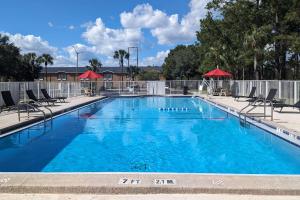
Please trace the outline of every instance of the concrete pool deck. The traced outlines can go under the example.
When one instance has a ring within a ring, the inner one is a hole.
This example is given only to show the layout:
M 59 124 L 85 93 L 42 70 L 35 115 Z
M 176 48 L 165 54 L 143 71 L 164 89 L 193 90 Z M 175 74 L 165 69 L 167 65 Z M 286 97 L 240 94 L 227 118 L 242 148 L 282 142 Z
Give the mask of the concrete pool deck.
M 32 112 L 29 118 L 27 117 L 27 113 L 23 113 L 21 114 L 21 118 L 20 122 L 18 119 L 18 115 L 16 111 L 3 111 L 0 115 L 0 135 L 7 132 L 38 121 L 43 120 L 43 116 L 42 113 L 37 113 L 34 117 Z M 49 106 L 53 113 L 53 115 L 55 115 L 63 113 L 86 104 L 94 102 L 103 98 L 105 97 L 101 96 L 96 96 L 92 97 L 82 96 L 78 96 L 76 97 L 68 98 L 65 103 L 61 103 L 57 102 L 55 106 Z M 43 109 L 49 117 L 49 111 Z
M 278 108 L 272 113 L 274 114 L 273 118 L 274 118 L 272 122 L 270 116 L 265 119 L 263 117 L 259 117 L 262 121 L 267 122 L 267 123 L 272 125 L 289 131 L 299 136 L 300 136 L 300 113 L 299 109 L 288 108 L 284 108 L 282 112 L 278 112 Z M 235 101 L 234 98 L 230 97 L 220 96 L 215 96 L 201 95 L 201 94 L 197 96 L 199 96 L 203 98 L 216 103 L 233 109 L 238 111 L 248 105 L 248 103 L 245 98 L 240 98 L 239 101 Z M 252 111 L 251 113 L 263 113 L 263 107 L 258 107 L 258 108 Z M 270 114 L 270 106 L 268 106 L 267 109 L 267 114 Z
M 21 199 L 26 200 L 39 200 L 43 199 L 52 200 L 154 200 L 152 199 L 159 200 L 180 200 L 184 199 L 189 200 L 297 200 L 300 198 L 297 196 L 276 196 L 254 195 L 241 195 L 219 194 L 149 194 L 145 195 L 141 194 L 133 195 L 108 195 L 86 194 L 0 194 L 0 198 L 7 200 L 17 200 Z
M 179 174 L 157 173 L 0 173 L 0 193 L 55 193 L 62 194 L 66 193 L 81 194 L 172 194 L 198 194 L 202 193 L 213 194 L 240 194 L 263 195 L 300 195 L 300 176 L 244 175 L 205 174 Z

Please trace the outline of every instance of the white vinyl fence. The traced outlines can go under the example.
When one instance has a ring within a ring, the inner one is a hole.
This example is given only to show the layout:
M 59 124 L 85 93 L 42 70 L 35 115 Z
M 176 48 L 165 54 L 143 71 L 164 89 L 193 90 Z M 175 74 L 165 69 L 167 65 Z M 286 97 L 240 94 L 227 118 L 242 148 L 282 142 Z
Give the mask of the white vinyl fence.
M 182 94 L 185 86 L 189 88 L 189 94 L 195 95 L 201 93 L 207 93 L 208 88 L 212 88 L 221 87 L 226 89 L 237 95 L 247 96 L 250 92 L 251 88 L 255 86 L 257 88 L 256 92 L 256 96 L 261 95 L 266 97 L 270 89 L 274 88 L 277 89 L 277 94 L 276 98 L 281 99 L 285 99 L 285 103 L 293 104 L 300 100 L 300 81 L 295 81 L 261 80 L 223 80 L 217 81 L 209 80 L 211 81 L 195 80 L 173 80 L 169 81 L 123 81 L 125 82 L 117 81 L 102 81 L 92 82 L 88 81 L 82 82 L 69 82 L 65 81 L 57 82 L 45 82 L 41 81 L 31 82 L 0 82 L 0 91 L 8 90 L 11 91 L 13 97 L 16 103 L 20 100 L 27 99 L 26 90 L 31 89 L 38 98 L 44 98 L 39 89 L 46 89 L 52 97 L 59 96 L 72 97 L 82 95 L 87 88 L 92 88 L 95 94 L 100 95 L 112 96 L 125 95 L 171 95 Z M 0 106 L 3 105 L 2 95 L 0 95 Z
M 37 98 L 43 98 L 43 96 L 41 93 L 40 89 L 47 89 L 48 92 L 50 96 L 60 96 L 71 97 L 81 95 L 81 86 L 79 82 L 47 82 L 49 83 L 43 82 L 38 81 L 36 82 L 0 82 L 0 91 L 4 91 L 7 90 L 11 92 L 13 98 L 16 103 L 21 100 L 25 100 L 28 98 L 26 94 L 26 90 L 33 90 L 33 91 Z M 3 103 L 2 95 L 0 95 L 0 106 L 4 104 Z
M 245 81 L 239 80 L 232 81 L 234 80 L 227 82 L 225 81 L 221 83 L 222 87 L 226 87 L 228 88 L 233 92 L 234 92 L 239 95 L 247 96 L 250 92 L 252 87 L 256 87 L 256 96 L 262 95 L 262 96 L 266 97 L 270 89 L 277 89 L 276 99 L 284 99 L 285 103 L 292 104 L 297 103 L 300 99 L 300 81 L 276 80 L 243 80 Z

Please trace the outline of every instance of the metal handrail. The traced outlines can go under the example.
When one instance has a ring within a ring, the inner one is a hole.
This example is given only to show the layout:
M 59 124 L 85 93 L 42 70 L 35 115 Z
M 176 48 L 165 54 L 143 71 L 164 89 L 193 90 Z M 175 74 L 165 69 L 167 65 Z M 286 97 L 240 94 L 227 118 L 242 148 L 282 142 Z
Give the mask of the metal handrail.
M 255 100 L 252 104 L 250 103 L 239 111 L 239 119 L 241 122 L 241 116 L 243 113 L 242 112 L 247 108 L 251 106 L 255 106 L 255 107 L 251 109 L 244 114 L 244 123 L 246 123 L 247 122 L 246 117 L 247 117 L 247 113 L 251 111 L 256 107 L 255 104 L 257 102 L 261 100 L 262 99 L 259 99 Z
M 39 102 L 33 100 L 29 100 L 40 106 L 41 107 L 42 107 L 48 110 L 50 113 L 51 120 L 53 120 L 53 113 L 51 109 L 47 106 L 46 106 Z
M 45 126 L 46 118 L 46 114 L 43 110 L 39 108 L 38 106 L 43 107 L 43 108 L 47 109 L 50 113 L 51 123 L 53 119 L 53 113 L 51 109 L 44 105 L 43 105 L 39 102 L 32 100 L 29 101 L 32 102 L 36 104 L 37 105 L 39 105 L 37 106 L 35 106 L 30 103 L 20 101 L 18 104 L 17 109 L 18 107 L 18 119 L 20 122 L 21 118 L 20 106 L 25 106 L 23 105 L 27 106 L 27 110 L 26 108 L 27 114 L 28 119 L 29 117 L 29 107 L 42 113 L 43 113 L 43 118 L 44 124 Z
M 207 86 L 207 88 L 211 91 L 206 90 L 208 91 L 208 95 L 212 90 L 212 88 L 209 82 L 205 79 L 203 79 L 201 83 L 202 84 Z
M 248 114 L 263 103 L 264 103 L 264 111 L 263 116 L 264 114 L 264 119 L 269 116 L 267 115 L 266 114 L 266 104 L 269 103 L 270 103 L 271 107 L 271 113 L 270 118 L 271 116 L 271 121 L 273 121 L 273 109 L 274 111 L 273 103 L 272 101 L 260 98 L 257 99 L 243 108 L 239 111 L 239 120 L 241 120 L 241 115 L 245 116 L 244 117 L 244 123 L 247 123 L 247 118 Z M 244 114 L 243 112 L 246 108 L 250 107 L 251 106 L 253 107 L 249 110 L 247 110 Z M 257 106 L 256 102 L 257 103 L 260 102 Z

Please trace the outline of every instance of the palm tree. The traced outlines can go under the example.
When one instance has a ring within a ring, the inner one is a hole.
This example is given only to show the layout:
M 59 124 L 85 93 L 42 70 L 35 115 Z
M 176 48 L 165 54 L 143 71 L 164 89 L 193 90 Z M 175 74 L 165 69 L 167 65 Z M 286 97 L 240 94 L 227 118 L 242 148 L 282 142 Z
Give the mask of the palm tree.
M 38 77 L 38 73 L 40 72 L 41 66 L 40 68 L 40 63 L 38 62 L 38 58 L 36 54 L 34 53 L 28 53 L 23 55 L 23 60 L 31 69 L 31 74 L 33 78 L 33 79 Z
M 102 65 L 101 61 L 97 60 L 99 59 L 94 58 L 89 60 L 90 66 L 87 66 L 88 69 L 94 71 L 94 72 L 98 72 L 100 70 L 98 69 L 102 67 Z
M 227 62 L 223 51 L 222 50 L 223 47 L 219 46 L 220 47 L 211 47 L 208 49 L 210 50 L 205 53 L 206 58 L 207 57 L 210 58 L 211 61 L 213 65 L 220 66 L 226 65 L 224 66 L 228 67 L 229 66 Z
M 251 30 L 246 34 L 244 42 L 244 46 L 249 48 L 250 52 L 254 53 L 253 54 L 253 66 L 254 76 L 257 81 L 259 79 L 258 60 L 258 56 L 263 54 L 264 53 L 264 49 L 260 45 L 260 43 L 263 43 L 259 41 L 265 40 L 264 39 L 266 36 L 265 30 L 262 28 L 262 29 L 253 28 L 253 30 Z
M 47 54 L 42 54 L 42 56 L 39 56 L 37 60 L 39 64 L 40 62 L 40 64 L 44 63 L 45 67 L 46 79 L 47 82 L 48 75 L 47 70 L 47 66 L 48 64 L 53 65 L 53 57 L 51 55 Z
M 24 59 L 33 66 L 34 65 L 36 64 L 37 60 L 37 55 L 34 53 L 26 53 L 28 54 L 24 54 Z
M 129 53 L 124 50 L 120 49 L 120 50 L 114 52 L 114 54 L 113 58 L 119 61 L 119 64 L 122 70 L 122 74 L 121 78 L 122 82 L 122 90 L 123 88 L 123 80 L 124 68 L 123 70 L 124 66 L 124 59 L 128 60 L 130 55 L 129 54 Z

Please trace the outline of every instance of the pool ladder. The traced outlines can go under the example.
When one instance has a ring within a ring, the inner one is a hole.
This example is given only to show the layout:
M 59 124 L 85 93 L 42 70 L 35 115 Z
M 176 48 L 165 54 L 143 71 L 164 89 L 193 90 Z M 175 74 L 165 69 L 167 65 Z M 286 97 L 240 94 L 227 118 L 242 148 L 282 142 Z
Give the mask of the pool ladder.
M 44 126 L 46 126 L 46 122 L 47 116 L 44 110 L 43 110 L 38 107 L 42 107 L 47 110 L 48 110 L 50 115 L 50 121 L 52 126 L 53 114 L 53 113 L 51 109 L 44 105 L 43 105 L 39 102 L 32 100 L 29 101 L 32 102 L 36 105 L 38 105 L 39 106 L 34 106 L 30 103 L 24 102 L 19 102 L 18 107 L 18 119 L 20 122 L 21 118 L 21 112 L 20 107 L 22 106 L 26 106 L 27 117 L 28 119 L 30 115 L 30 111 L 29 110 L 31 109 L 35 111 L 41 112 L 43 115 Z
M 252 102 L 250 103 L 239 111 L 239 120 L 241 125 L 245 127 L 249 127 L 250 125 L 247 120 L 247 118 L 255 117 L 264 117 L 265 120 L 267 116 L 268 117 L 271 117 L 272 122 L 273 120 L 273 102 L 271 101 L 266 100 L 266 99 L 259 98 Z M 258 107 L 262 105 L 263 103 L 264 111 L 263 113 L 249 113 Z M 267 108 L 267 103 L 270 103 L 271 109 L 271 114 L 269 115 L 267 115 L 267 111 L 266 106 Z M 250 108 L 249 110 L 245 110 L 248 108 Z

